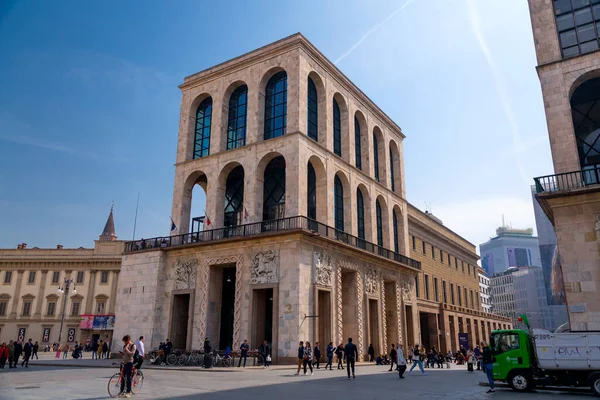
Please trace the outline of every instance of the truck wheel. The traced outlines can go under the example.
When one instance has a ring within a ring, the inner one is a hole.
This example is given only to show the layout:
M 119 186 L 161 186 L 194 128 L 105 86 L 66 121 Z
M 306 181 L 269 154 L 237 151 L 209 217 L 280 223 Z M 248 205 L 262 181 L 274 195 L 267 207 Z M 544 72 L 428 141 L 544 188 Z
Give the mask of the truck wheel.
M 518 371 L 511 374 L 508 379 L 508 383 L 513 390 L 519 392 L 523 392 L 528 391 L 532 389 L 532 378 L 524 372 Z
M 589 379 L 589 383 L 592 391 L 596 396 L 600 396 L 600 373 L 594 373 L 590 375 Z

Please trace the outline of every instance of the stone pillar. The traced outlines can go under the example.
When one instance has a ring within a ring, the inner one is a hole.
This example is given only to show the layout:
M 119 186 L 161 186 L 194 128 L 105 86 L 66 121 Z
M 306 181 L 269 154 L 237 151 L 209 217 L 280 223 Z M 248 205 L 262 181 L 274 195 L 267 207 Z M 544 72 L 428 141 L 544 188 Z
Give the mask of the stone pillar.
M 466 319 L 467 327 L 467 332 L 469 336 L 469 347 L 474 348 L 475 338 L 474 332 L 475 332 L 473 324 L 474 324 L 474 322 L 472 318 L 468 318 Z
M 379 313 L 380 317 L 379 318 L 379 333 L 380 338 L 379 340 L 382 345 L 383 350 L 387 351 L 388 347 L 387 326 L 386 293 L 384 280 L 380 279 L 378 292 L 380 308 Z M 393 339 L 390 344 L 394 342 Z
M 405 336 L 403 331 L 405 324 L 403 318 L 403 311 L 404 307 L 402 289 L 400 284 L 397 280 L 393 286 L 395 301 L 393 313 L 396 315 L 396 327 L 397 337 L 398 343 L 401 343 L 405 345 L 409 345 L 404 340 Z
M 96 278 L 97 274 L 97 270 L 90 270 L 90 274 L 88 282 L 87 296 L 86 300 L 85 309 L 85 314 L 92 314 L 93 301 L 95 294 Z M 114 283 L 115 287 L 118 283 Z M 112 298 L 111 301 L 112 303 Z
M 20 300 L 21 289 L 23 278 L 24 270 L 18 270 L 17 273 L 17 277 L 14 295 L 10 314 L 9 319 L 15 319 L 17 316 L 18 305 Z
M 210 143 L 210 147 L 209 149 L 210 155 L 217 154 L 225 149 L 226 137 L 226 126 L 222 125 L 223 118 L 223 114 L 225 111 L 225 122 L 228 109 L 224 111 L 223 102 L 222 90 L 220 93 L 212 93 L 212 99 L 213 103 L 211 120 Z
M 113 271 L 113 279 L 111 285 L 110 301 L 108 314 L 113 314 L 115 313 L 115 309 L 117 297 L 117 289 L 119 274 L 120 271 Z
M 440 345 L 440 351 L 445 354 L 449 351 L 451 347 L 450 340 L 450 336 L 449 319 L 447 313 L 443 312 L 439 315 L 441 316 L 442 326 L 440 327 L 442 332 L 442 339 Z
M 365 329 L 363 308 L 365 303 L 365 298 L 363 288 L 363 280 L 362 271 L 358 270 L 355 275 L 356 276 L 357 308 L 357 320 L 358 340 L 356 344 L 358 349 L 359 357 L 359 361 L 363 361 L 367 349 L 364 342 L 364 334 L 365 336 L 364 327 Z
M 44 296 L 45 289 L 47 278 L 48 270 L 42 270 L 41 272 L 40 285 L 38 290 L 38 294 L 37 299 L 35 311 L 34 318 L 41 318 L 42 308 Z

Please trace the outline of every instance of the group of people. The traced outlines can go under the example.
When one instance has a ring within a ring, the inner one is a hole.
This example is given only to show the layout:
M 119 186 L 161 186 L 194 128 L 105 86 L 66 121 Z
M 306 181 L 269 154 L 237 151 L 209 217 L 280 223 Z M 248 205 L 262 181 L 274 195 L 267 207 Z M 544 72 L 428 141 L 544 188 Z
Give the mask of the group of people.
M 23 344 L 22 340 L 10 340 L 8 344 L 4 341 L 0 346 L 0 370 L 4 370 L 7 359 L 9 363 L 9 368 L 16 368 L 22 355 L 21 367 L 29 368 L 29 360 L 34 357 L 39 359 L 38 355 L 37 355 L 39 348 L 38 342 L 33 343 L 31 338 Z
M 339 345 L 335 347 L 331 341 L 326 348 L 327 362 L 324 368 L 332 370 L 333 356 L 335 354 L 338 360 L 337 369 L 344 369 L 343 362 L 345 359 L 348 379 L 355 378 L 355 363 L 358 358 L 358 349 L 352 342 L 352 338 L 348 338 L 348 343 Z M 310 370 L 310 375 L 314 375 L 313 366 L 320 370 L 321 349 L 318 341 L 316 342 L 313 350 L 309 341 L 304 342 L 300 340 L 297 355 L 298 359 L 296 376 L 300 374 L 301 368 L 306 376 L 309 368 Z
M 272 352 L 267 340 L 264 340 L 259 347 L 258 353 L 265 369 L 269 367 L 271 362 Z M 242 367 L 242 359 L 243 361 L 243 366 L 245 369 L 249 350 L 250 350 L 249 345 L 246 338 L 240 346 L 239 351 L 239 356 L 238 367 Z M 225 352 L 225 357 L 230 356 L 230 350 L 228 353 L 227 348 Z

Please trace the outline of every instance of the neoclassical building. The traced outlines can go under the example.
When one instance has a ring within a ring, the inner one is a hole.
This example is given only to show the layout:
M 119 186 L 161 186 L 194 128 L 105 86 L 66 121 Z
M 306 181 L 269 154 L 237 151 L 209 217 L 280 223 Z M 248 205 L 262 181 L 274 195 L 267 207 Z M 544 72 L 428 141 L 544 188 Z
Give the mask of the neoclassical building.
M 172 209 L 172 235 L 127 243 L 119 283 L 116 334 L 146 335 L 153 347 L 169 336 L 177 348 L 200 349 L 206 336 L 220 349 L 231 344 L 236 350 L 245 338 L 254 349 L 264 340 L 271 342 L 275 362 L 295 361 L 298 340 L 341 343 L 352 337 L 363 355 L 371 343 L 378 352 L 384 352 L 392 342 L 414 340 L 420 336 L 415 280 L 421 269 L 421 262 L 409 258 L 408 205 L 405 192 L 402 142 L 405 137 L 400 128 L 327 59 L 299 33 L 193 75 L 184 79 Z M 206 210 L 199 216 L 192 213 L 192 195 L 200 186 L 206 195 Z

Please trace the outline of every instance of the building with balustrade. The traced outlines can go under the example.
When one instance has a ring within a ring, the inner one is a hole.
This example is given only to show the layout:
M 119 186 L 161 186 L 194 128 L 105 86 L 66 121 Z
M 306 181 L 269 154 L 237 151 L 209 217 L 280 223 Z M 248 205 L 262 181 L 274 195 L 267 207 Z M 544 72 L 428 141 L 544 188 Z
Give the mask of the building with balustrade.
M 12 249 L 0 249 L 0 343 L 19 338 L 26 340 L 30 338 L 40 343 L 41 347 L 57 342 L 73 344 L 77 341 L 82 343 L 101 340 L 110 342 L 112 338 L 117 288 L 124 242 L 118 240 L 115 232 L 112 208 L 104 229 L 93 248 L 64 248 L 61 244 L 52 249 L 31 247 L 23 243 Z M 59 288 L 66 289 L 65 280 L 69 280 L 69 289 L 58 293 Z M 63 330 L 60 334 L 61 321 Z
M 541 85 L 554 168 L 554 174 L 535 178 L 536 198 L 555 229 L 560 256 L 561 268 L 552 269 L 553 293 L 561 293 L 562 288 L 559 282 L 562 273 L 571 329 L 575 331 L 600 330 L 600 274 L 597 269 L 600 261 L 600 130 L 600 2 L 596 0 L 585 1 L 573 0 L 529 0 L 529 5 L 538 66 L 537 70 Z
M 206 337 L 218 348 L 237 347 L 246 338 L 254 349 L 265 340 L 270 343 L 274 362 L 295 362 L 298 340 L 339 344 L 352 337 L 363 357 L 370 343 L 383 354 L 393 342 L 414 343 L 424 338 L 444 336 L 444 320 L 434 327 L 422 326 L 415 278 L 422 273 L 422 264 L 414 255 L 415 237 L 408 230 L 412 219 L 418 236 L 471 264 L 467 286 L 462 283 L 467 273 L 451 271 L 453 282 L 470 290 L 471 300 L 479 288 L 475 270 L 477 259 L 474 246 L 406 202 L 402 143 L 405 137 L 400 128 L 301 34 L 295 34 L 184 79 L 173 195 L 171 235 L 126 243 L 119 283 L 115 334 L 145 335 L 151 348 L 168 338 L 180 349 L 200 349 Z M 442 316 L 445 311 L 489 321 L 495 316 L 478 312 L 476 304 L 444 307 L 440 298 L 436 306 L 430 298 L 426 310 Z M 200 216 L 192 213 L 192 196 L 200 187 L 206 195 L 206 208 Z M 496 316 L 497 323 L 509 321 Z M 457 342 L 458 326 L 453 332 Z

